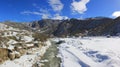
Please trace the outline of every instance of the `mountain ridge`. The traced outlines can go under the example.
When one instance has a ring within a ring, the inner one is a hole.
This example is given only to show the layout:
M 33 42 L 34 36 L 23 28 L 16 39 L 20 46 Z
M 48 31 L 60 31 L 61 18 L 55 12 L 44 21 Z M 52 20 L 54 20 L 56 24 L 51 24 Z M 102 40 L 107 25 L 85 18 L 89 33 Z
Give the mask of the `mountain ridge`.
M 83 35 L 94 36 L 102 36 L 109 35 L 114 36 L 119 35 L 120 31 L 120 17 L 115 18 L 115 19 L 104 17 L 95 17 L 95 18 L 79 19 L 72 18 L 72 19 L 61 20 L 45 19 L 31 22 L 27 23 L 22 23 L 25 29 L 26 28 L 31 29 L 37 32 L 43 33 L 47 35 L 60 37 L 63 36 L 63 37 L 70 36 L 77 36 L 75 35 L 79 36 Z M 18 24 L 20 24 L 19 22 Z M 86 32 L 87 30 L 87 34 Z

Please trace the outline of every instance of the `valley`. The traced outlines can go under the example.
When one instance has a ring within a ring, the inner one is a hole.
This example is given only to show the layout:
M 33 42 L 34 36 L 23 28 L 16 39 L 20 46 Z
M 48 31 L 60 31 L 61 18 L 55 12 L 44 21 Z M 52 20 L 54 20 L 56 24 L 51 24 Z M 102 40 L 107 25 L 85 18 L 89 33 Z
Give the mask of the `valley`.
M 68 20 L 54 20 L 46 19 L 34 22 L 28 23 L 24 23 L 8 22 L 0 23 L 0 67 L 48 67 L 75 67 L 73 66 L 80 67 L 119 67 L 120 65 L 120 56 L 119 50 L 120 46 L 119 45 L 120 41 L 119 34 L 119 17 L 115 19 L 105 18 L 91 18 L 83 20 L 72 19 Z

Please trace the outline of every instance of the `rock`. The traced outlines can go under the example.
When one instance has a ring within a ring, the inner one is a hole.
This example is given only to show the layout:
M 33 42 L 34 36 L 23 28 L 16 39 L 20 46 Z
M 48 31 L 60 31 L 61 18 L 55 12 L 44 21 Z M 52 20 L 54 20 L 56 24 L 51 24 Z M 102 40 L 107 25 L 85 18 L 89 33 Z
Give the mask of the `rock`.
M 27 49 L 27 46 L 25 45 L 21 46 L 25 49 Z
M 15 53 L 11 52 L 13 53 L 9 53 L 9 58 L 12 60 L 16 59 L 15 58 Z
M 0 58 L 2 58 L 9 55 L 8 54 L 8 52 L 9 54 L 8 49 L 4 48 L 0 48 Z
M 65 43 L 65 41 L 64 40 L 60 40 L 60 41 L 55 44 L 58 44 Z
M 26 52 L 26 50 L 24 49 L 22 49 L 18 51 L 21 55 L 25 54 Z
M 41 43 L 35 43 L 34 46 L 37 47 L 41 48 L 42 47 Z
M 3 61 L 1 57 L 0 59 L 0 63 L 4 62 Z
M 112 36 L 108 35 L 105 37 L 109 38 Z
M 38 43 L 34 43 L 35 48 L 36 47 L 39 47 L 39 44 Z
M 19 48 L 15 46 L 14 49 L 17 51 L 21 50 Z
M 21 54 L 19 52 L 15 52 L 15 58 L 20 58 Z
M 25 54 L 30 55 L 34 54 L 33 53 L 32 51 L 29 51 Z
M 8 55 L 10 50 L 9 50 L 5 48 L 0 48 L 0 63 L 1 63 L 8 59 Z

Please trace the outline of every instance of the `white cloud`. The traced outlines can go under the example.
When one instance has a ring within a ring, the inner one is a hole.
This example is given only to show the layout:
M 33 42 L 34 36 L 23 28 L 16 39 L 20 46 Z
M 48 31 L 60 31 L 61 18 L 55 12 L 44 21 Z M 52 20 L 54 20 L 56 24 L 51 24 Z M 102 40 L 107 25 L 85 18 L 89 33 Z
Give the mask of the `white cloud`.
M 53 17 L 50 16 L 52 15 L 48 13 L 48 11 L 42 9 L 38 12 L 26 11 L 21 12 L 21 14 L 23 14 L 32 15 L 30 14 L 40 16 L 43 18 L 41 19 L 51 19 L 49 18 L 56 20 L 57 20 L 70 19 L 66 16 L 61 16 L 58 12 L 58 14 L 53 15 Z
M 31 14 L 39 16 L 42 16 L 42 19 L 46 19 L 50 18 L 51 15 L 48 13 L 48 11 L 41 9 L 41 10 L 37 12 L 35 10 L 34 12 L 30 11 L 25 11 L 21 12 L 21 14 L 25 14 L 30 15 Z
M 68 19 L 68 17 L 66 16 L 61 16 L 60 13 L 64 6 L 60 0 L 48 0 L 48 2 L 52 8 L 53 12 L 54 11 L 58 14 L 50 14 L 49 10 L 50 12 L 51 9 L 49 9 L 45 8 L 47 9 L 42 9 L 35 3 L 31 4 L 36 8 L 40 10 L 36 11 L 24 11 L 20 13 L 23 14 L 32 15 L 30 14 L 40 16 L 43 18 L 41 19 L 52 19 L 57 20 Z
M 47 10 L 43 9 L 40 9 L 41 15 L 42 15 L 42 19 L 47 19 L 51 17 L 51 15 L 48 11 L 50 10 L 45 9 Z
M 77 1 L 73 0 L 73 2 L 71 4 L 71 8 L 73 12 L 76 12 L 82 14 L 86 11 L 87 11 L 87 9 L 86 4 L 91 0 L 85 0 Z
M 48 2 L 54 11 L 56 11 L 60 12 L 63 8 L 64 5 L 62 4 L 60 0 L 49 0 L 49 2 Z
M 59 20 L 68 19 L 68 17 L 66 16 L 60 16 L 59 14 L 55 14 L 53 18 L 51 19 Z
M 116 11 L 114 12 L 113 12 L 112 16 L 115 17 L 119 17 L 120 15 L 120 11 Z
M 42 19 L 49 19 L 50 14 L 49 16 L 49 14 L 44 14 L 43 12 L 42 17 Z
M 41 13 L 39 12 L 34 12 L 28 11 L 24 11 L 20 13 L 23 14 L 28 14 L 26 15 L 32 14 L 37 15 L 41 15 Z

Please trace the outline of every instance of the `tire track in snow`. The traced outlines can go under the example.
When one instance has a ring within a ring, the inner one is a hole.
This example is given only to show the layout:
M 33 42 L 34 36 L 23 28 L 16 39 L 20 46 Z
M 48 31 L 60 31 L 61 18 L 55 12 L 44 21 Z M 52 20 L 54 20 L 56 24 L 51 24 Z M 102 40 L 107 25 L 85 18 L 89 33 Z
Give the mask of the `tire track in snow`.
M 63 59 L 62 61 L 65 62 L 64 64 L 62 64 L 62 67 L 72 67 L 76 65 L 76 67 L 91 67 L 87 64 L 82 61 L 77 56 L 65 48 L 63 48 L 62 46 L 60 50 Z M 71 63 L 70 66 L 68 65 L 66 66 L 66 64 L 65 64 L 66 62 L 70 62 L 68 60 L 72 61 L 71 60 L 74 61 L 75 63 L 78 63 L 74 65 L 74 62 L 73 65 Z M 67 61 L 66 60 L 67 60 Z
M 90 66 L 82 61 L 74 54 L 68 50 L 66 48 L 66 52 L 67 52 L 73 56 L 75 57 L 73 58 L 76 58 L 78 63 L 83 67 L 90 67 Z

